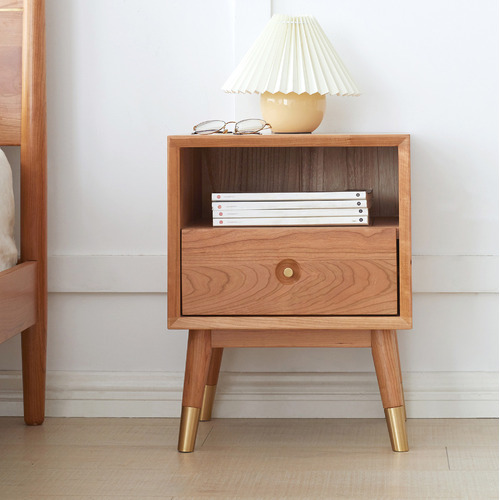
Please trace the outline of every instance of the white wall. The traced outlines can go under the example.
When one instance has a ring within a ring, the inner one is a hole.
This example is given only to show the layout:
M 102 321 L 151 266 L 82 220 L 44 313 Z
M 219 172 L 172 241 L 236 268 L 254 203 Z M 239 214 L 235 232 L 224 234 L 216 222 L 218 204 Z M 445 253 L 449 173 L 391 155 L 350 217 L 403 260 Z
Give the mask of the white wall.
M 177 415 L 185 356 L 186 332 L 166 331 L 166 135 L 189 133 L 192 125 L 209 118 L 232 119 L 259 115 L 258 96 L 226 96 L 219 88 L 273 13 L 316 15 L 364 94 L 357 98 L 329 97 L 326 117 L 318 133 L 410 133 L 412 137 L 412 213 L 414 266 L 414 330 L 400 333 L 400 347 L 410 416 L 488 416 L 497 412 L 498 328 L 497 285 L 498 199 L 498 2 L 494 0 L 352 1 L 290 0 L 190 0 L 185 2 L 153 0 L 47 0 L 49 195 L 49 414 L 70 415 L 122 414 Z M 380 404 L 376 395 L 360 402 L 356 399 L 373 377 L 372 361 L 368 350 L 252 350 L 227 350 L 223 363 L 226 374 L 219 397 L 219 416 L 233 415 L 280 416 L 306 415 L 311 403 L 298 386 L 319 380 L 323 393 L 316 401 L 319 416 L 378 415 Z M 14 338 L 0 348 L 0 414 L 19 413 L 19 338 Z M 290 405 L 272 405 L 272 397 L 253 404 L 262 385 L 250 372 L 278 372 L 264 379 L 273 383 L 275 397 L 289 397 Z M 156 392 L 148 406 L 140 394 L 154 386 Z M 350 376 L 364 381 L 361 387 L 348 383 Z M 324 379 L 313 378 L 311 372 L 326 373 Z M 344 395 L 341 410 L 338 404 L 339 391 Z

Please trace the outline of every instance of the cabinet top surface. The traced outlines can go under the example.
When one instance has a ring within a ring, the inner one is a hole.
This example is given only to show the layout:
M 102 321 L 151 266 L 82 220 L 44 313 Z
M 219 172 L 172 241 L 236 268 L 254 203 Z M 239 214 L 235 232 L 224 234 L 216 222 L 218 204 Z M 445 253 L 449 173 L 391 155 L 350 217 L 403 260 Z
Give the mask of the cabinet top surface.
M 409 143 L 410 134 L 373 134 L 369 135 L 353 134 L 282 134 L 258 135 L 210 134 L 212 135 L 177 135 L 168 137 L 168 144 L 172 147 L 188 147 L 192 148 L 201 147 L 330 147 L 359 147 L 398 146 L 404 143 Z

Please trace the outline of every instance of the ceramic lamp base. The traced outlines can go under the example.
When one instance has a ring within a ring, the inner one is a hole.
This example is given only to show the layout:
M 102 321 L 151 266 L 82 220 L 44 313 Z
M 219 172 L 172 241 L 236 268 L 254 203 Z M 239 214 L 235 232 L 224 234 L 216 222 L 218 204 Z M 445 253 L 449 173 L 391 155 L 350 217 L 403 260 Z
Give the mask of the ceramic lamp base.
M 315 130 L 320 124 L 323 118 L 326 107 L 326 96 L 318 93 L 313 94 L 279 93 L 273 93 L 266 92 L 261 95 L 260 103 L 262 115 L 266 122 L 270 124 L 274 133 L 309 133 Z

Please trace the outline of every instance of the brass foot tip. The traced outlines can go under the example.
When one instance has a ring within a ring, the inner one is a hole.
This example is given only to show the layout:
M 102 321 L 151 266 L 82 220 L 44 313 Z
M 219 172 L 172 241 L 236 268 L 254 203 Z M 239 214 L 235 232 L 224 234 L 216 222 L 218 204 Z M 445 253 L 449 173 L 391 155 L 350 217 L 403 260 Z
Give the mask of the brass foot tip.
M 404 406 L 399 406 L 401 407 L 389 408 L 384 410 L 392 448 L 396 452 L 405 452 L 409 451 L 405 420 L 405 410 Z
M 201 409 L 193 407 L 182 407 L 181 419 L 180 426 L 178 446 L 178 451 L 184 453 L 189 453 L 194 451 L 200 413 Z
M 207 421 L 211 420 L 212 416 L 213 405 L 215 397 L 216 389 L 217 385 L 205 385 L 203 400 L 200 417 L 200 421 Z

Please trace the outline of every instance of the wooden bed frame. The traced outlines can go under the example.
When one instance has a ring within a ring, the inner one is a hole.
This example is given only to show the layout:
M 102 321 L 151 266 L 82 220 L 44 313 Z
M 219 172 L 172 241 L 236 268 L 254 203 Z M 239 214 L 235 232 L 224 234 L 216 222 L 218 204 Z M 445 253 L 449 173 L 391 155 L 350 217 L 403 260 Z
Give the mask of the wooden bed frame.
M 45 0 L 0 0 L 0 146 L 21 146 L 21 260 L 19 264 L 0 273 L 0 343 L 22 332 L 22 347 L 24 414 L 26 425 L 38 425 L 43 423 L 45 411 L 46 333 L 47 314 L 46 231 L 46 99 L 45 66 Z

